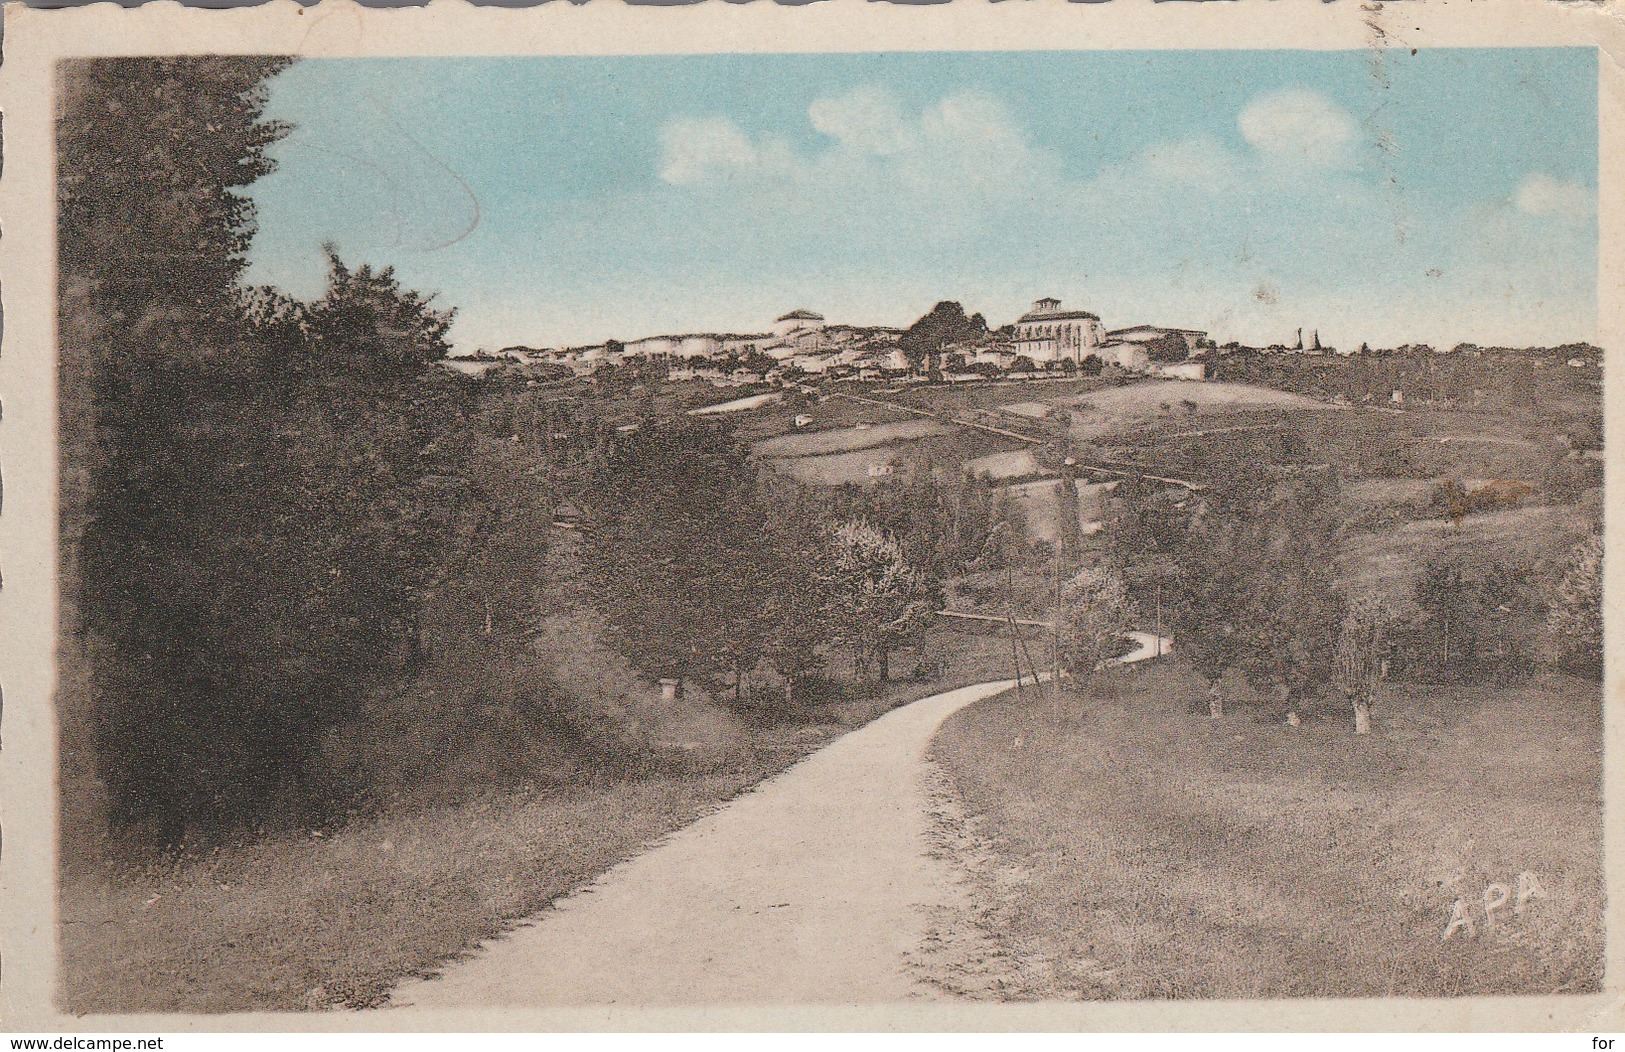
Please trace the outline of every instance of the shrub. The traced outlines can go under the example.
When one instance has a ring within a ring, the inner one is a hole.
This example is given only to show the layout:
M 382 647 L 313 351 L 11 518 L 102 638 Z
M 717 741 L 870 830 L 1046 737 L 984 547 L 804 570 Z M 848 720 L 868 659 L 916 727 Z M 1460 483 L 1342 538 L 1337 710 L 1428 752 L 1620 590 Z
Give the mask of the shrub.
M 1589 675 L 1600 674 L 1603 660 L 1602 588 L 1603 582 L 1603 546 L 1600 534 L 1593 534 L 1569 551 L 1564 565 L 1563 574 L 1554 591 L 1545 627 L 1548 656 L 1553 663 Z

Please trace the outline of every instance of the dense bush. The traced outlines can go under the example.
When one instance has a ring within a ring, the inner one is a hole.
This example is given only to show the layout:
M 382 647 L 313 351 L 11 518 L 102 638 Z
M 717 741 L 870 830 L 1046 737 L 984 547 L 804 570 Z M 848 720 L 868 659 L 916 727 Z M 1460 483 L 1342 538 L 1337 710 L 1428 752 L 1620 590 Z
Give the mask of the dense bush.
M 1588 537 L 1568 553 L 1561 566 L 1561 576 L 1551 593 L 1544 641 L 1553 664 L 1589 675 L 1600 674 L 1603 661 L 1603 546 L 1601 534 L 1597 533 Z
M 1427 565 L 1415 584 L 1415 602 L 1422 616 L 1400 635 L 1399 657 L 1409 674 L 1423 680 L 1472 680 L 1487 677 L 1502 678 L 1525 674 L 1535 666 L 1542 609 L 1533 574 L 1528 566 L 1466 557 L 1436 559 Z

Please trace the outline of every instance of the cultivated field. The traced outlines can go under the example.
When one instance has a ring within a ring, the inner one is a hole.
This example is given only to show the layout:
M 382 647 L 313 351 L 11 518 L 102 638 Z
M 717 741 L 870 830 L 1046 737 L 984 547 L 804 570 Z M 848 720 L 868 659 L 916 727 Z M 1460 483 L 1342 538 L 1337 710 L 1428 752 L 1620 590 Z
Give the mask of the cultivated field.
M 1085 395 L 1051 400 L 1070 412 L 1072 437 L 1086 441 L 1117 432 L 1176 419 L 1199 418 L 1210 413 L 1252 408 L 1295 409 L 1333 409 L 1330 405 L 1307 397 L 1257 386 L 1233 383 L 1149 380 L 1122 386 L 1111 387 Z
M 903 421 L 837 429 L 803 432 L 765 440 L 757 443 L 753 449 L 758 455 L 771 459 L 797 458 L 855 451 L 949 433 L 952 428 L 935 420 L 916 418 Z

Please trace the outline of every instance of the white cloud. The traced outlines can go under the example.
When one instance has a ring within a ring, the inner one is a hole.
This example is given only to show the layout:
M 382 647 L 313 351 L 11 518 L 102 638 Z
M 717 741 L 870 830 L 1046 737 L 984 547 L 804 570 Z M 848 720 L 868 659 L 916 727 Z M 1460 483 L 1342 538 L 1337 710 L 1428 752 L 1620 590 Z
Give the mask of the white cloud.
M 809 105 L 808 114 L 812 128 L 836 140 L 844 147 L 860 152 L 885 156 L 897 153 L 909 148 L 916 140 L 894 99 L 882 90 L 873 88 L 860 88 L 841 96 L 816 99 Z
M 1132 168 L 1135 178 L 1143 179 L 1148 176 L 1160 182 L 1184 186 L 1213 194 L 1232 188 L 1250 176 L 1242 171 L 1243 161 L 1212 137 L 1197 137 L 1159 143 L 1144 150 L 1136 159 Z
M 806 153 L 793 150 L 782 138 L 751 136 L 727 117 L 685 118 L 670 122 L 662 131 L 661 180 L 676 186 L 697 186 L 744 178 L 783 179 L 846 192 L 860 185 L 870 197 L 887 184 L 914 194 L 1001 193 L 1030 188 L 1038 181 L 1053 176 L 1059 166 L 1051 155 L 1032 146 L 1002 102 L 973 91 L 946 96 L 916 114 L 905 113 L 894 97 L 880 88 L 862 87 L 840 95 L 817 99 L 808 106 L 808 124 L 832 142 Z
M 1532 216 L 1543 217 L 1550 216 L 1573 222 L 1579 222 L 1589 217 L 1595 207 L 1591 193 L 1575 183 L 1559 180 L 1548 175 L 1536 173 L 1525 178 L 1512 198 L 1513 203 L 1520 212 Z
M 1298 87 L 1261 95 L 1251 101 L 1238 117 L 1238 125 L 1245 140 L 1262 154 L 1275 158 L 1328 166 L 1345 164 L 1358 129 L 1349 113 L 1319 93 Z
M 781 141 L 772 139 L 754 140 L 728 118 L 713 117 L 699 119 L 683 118 L 672 121 L 662 129 L 662 160 L 659 178 L 672 185 L 696 185 L 717 179 L 787 170 L 793 165 L 789 147 Z

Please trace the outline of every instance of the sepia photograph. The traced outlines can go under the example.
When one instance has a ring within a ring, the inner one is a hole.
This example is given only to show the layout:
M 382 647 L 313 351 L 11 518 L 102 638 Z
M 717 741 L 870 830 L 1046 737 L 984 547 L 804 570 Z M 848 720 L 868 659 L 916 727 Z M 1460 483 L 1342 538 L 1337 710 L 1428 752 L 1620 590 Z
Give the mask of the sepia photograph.
M 1601 62 L 1598 46 L 876 49 L 793 46 L 773 50 L 489 55 L 71 54 L 53 62 L 55 481 L 55 1011 L 64 1015 L 326 1013 L 382 1028 L 411 1011 L 1516 998 L 1604 992 L 1604 334 L 1599 319 Z

